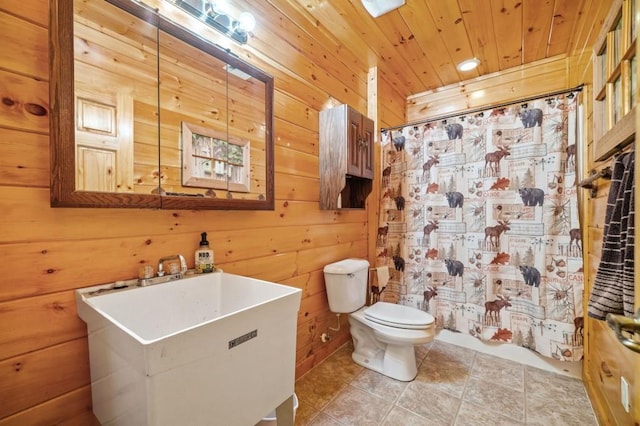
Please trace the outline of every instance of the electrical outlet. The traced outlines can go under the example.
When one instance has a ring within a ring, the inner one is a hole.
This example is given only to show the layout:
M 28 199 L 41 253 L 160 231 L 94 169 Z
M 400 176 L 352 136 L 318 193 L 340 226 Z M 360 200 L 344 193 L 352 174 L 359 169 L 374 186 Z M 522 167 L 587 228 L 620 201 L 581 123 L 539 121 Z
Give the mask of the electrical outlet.
M 626 412 L 628 413 L 630 412 L 629 395 L 629 387 L 628 383 L 622 375 L 620 380 L 621 384 L 621 402 Z

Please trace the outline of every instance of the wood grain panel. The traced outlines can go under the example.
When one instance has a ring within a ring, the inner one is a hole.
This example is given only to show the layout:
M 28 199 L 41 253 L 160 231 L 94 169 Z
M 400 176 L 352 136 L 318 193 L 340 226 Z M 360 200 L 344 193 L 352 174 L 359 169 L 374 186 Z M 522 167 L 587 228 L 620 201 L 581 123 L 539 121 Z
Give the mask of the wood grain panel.
M 324 275 L 322 270 L 316 270 L 306 273 L 300 273 L 293 277 L 281 281 L 282 284 L 293 286 L 302 290 L 302 294 L 303 298 L 325 292 Z M 304 310 L 300 309 L 300 313 Z
M 64 426 L 98 426 L 99 423 L 93 414 L 91 404 L 91 387 L 87 385 L 52 399 L 16 414 L 0 420 L 0 426 L 22 426 L 26 425 L 35 426 L 66 425 Z
M 411 89 L 415 90 L 424 87 L 414 72 L 409 73 L 405 59 L 394 51 L 392 43 L 380 32 L 372 32 L 368 28 L 371 24 L 376 25 L 362 7 L 356 8 L 349 2 L 337 2 L 332 5 L 336 8 L 318 7 L 313 1 L 301 0 L 292 0 L 298 3 L 320 22 L 331 23 L 331 32 L 340 38 L 351 42 L 346 48 L 353 52 L 360 52 L 368 57 L 369 63 L 379 62 L 384 64 L 384 68 L 380 71 L 389 75 L 394 75 L 399 84 Z M 384 61 L 376 61 L 372 59 L 377 56 Z M 351 105 L 355 108 L 360 108 L 356 105 Z
M 298 274 L 321 269 L 327 264 L 349 257 L 355 257 L 366 258 L 366 240 L 344 243 L 334 246 L 329 251 L 326 247 L 304 250 L 296 253 L 292 252 L 221 264 L 225 271 L 277 282 L 288 279 Z
M 75 294 L 71 291 L 57 293 L 0 303 L 0 324 L 12 324 L 12 327 L 4 331 L 0 336 L 0 361 L 24 353 L 44 348 L 56 344 L 81 337 L 86 334 L 85 324 L 77 317 L 75 302 Z
M 55 292 L 105 283 L 104 276 L 111 274 L 116 281 L 137 277 L 139 267 L 144 264 L 156 266 L 159 258 L 175 251 L 175 247 L 184 247 L 180 252 L 185 256 L 189 267 L 194 268 L 193 254 L 200 238 L 191 233 L 178 233 L 169 238 L 162 236 L 157 238 L 148 236 L 121 237 L 116 246 L 111 239 L 97 238 L 73 241 L 57 241 L 0 245 L 0 255 L 11 265 L 0 284 L 0 302 L 36 295 Z M 312 225 L 287 226 L 277 229 L 272 226 L 250 230 L 241 228 L 223 231 L 200 225 L 200 229 L 208 232 L 210 241 L 214 249 L 216 265 L 227 270 L 227 264 L 241 261 L 261 263 L 260 258 L 283 253 L 300 253 L 306 250 L 325 249 L 350 241 L 365 242 L 367 237 L 365 219 L 361 218 L 359 222 Z M 71 294 L 56 293 L 40 303 L 62 317 L 55 318 L 68 320 L 67 315 L 76 315 Z M 22 310 L 37 310 L 29 301 L 17 306 L 4 305 L 3 315 L 9 315 L 7 321 L 18 319 Z M 27 338 L 27 330 L 38 323 L 27 321 L 22 326 L 2 337 L 9 339 Z M 22 267 L 31 271 L 31 286 L 18 286 L 14 284 L 20 279 Z M 125 253 L 133 260 L 123 265 L 120 253 Z M 67 322 L 60 325 L 60 333 L 75 323 Z M 9 355 L 2 356 L 3 350 L 10 350 L 6 347 L 0 350 L 0 359 Z M 100 253 L 101 261 L 96 261 L 96 253 Z
M 0 406 L 0 419 L 7 416 L 41 403 L 87 385 L 90 381 L 88 347 L 86 338 L 80 338 L 63 343 L 40 350 L 0 361 L 0 401 L 4 402 Z
M 430 61 L 427 60 L 428 55 L 436 55 L 435 46 L 431 46 L 427 43 L 428 48 L 423 44 L 419 43 L 415 33 L 407 26 L 407 21 L 416 20 L 416 12 L 411 10 L 408 4 L 402 11 L 402 14 L 387 14 L 374 20 L 380 29 L 387 37 L 391 39 L 396 49 L 397 53 L 393 58 L 394 62 L 402 59 L 411 64 L 413 69 L 417 70 L 421 68 L 420 64 L 424 65 L 419 72 L 414 72 L 417 78 L 420 83 L 420 87 L 427 87 L 442 84 L 441 77 Z M 425 14 L 421 16 L 423 20 L 429 19 L 429 15 Z M 425 22 L 423 28 L 428 28 L 429 22 Z M 408 75 L 408 72 L 404 72 L 403 75 Z M 368 16 L 362 19 L 370 19 Z M 442 58 L 446 60 L 449 58 Z
M 21 18 L 28 22 L 36 24 L 46 28 L 48 23 L 48 7 L 42 7 L 41 0 L 25 2 L 21 0 L 4 0 L 0 6 L 0 10 L 5 11 L 13 15 Z
M 48 39 L 48 31 L 40 25 L 28 23 L 14 16 L 0 12 L 0 28 L 3 28 L 3 41 L 0 45 L 0 62 L 2 68 L 40 79 L 46 80 L 48 77 L 48 49 L 46 48 Z
M 585 0 L 556 0 L 554 5 L 552 26 L 546 54 L 548 56 L 554 56 L 571 51 L 569 46 L 571 45 L 573 37 L 576 34 L 579 23 L 577 18 L 584 13 L 584 8 Z
M 427 74 L 425 77 L 429 77 L 432 73 L 436 74 L 430 78 L 432 79 L 437 76 L 436 83 L 431 83 L 431 86 L 440 86 L 450 84 L 456 79 L 457 72 L 450 56 L 443 41 L 439 35 L 442 25 L 439 28 L 435 21 L 435 17 L 429 9 L 428 5 L 421 2 L 408 2 L 399 12 L 404 20 L 411 29 L 412 43 L 419 45 L 425 57 L 430 59 L 435 57 L 438 60 L 420 61 L 421 66 Z M 422 86 L 412 86 L 414 94 L 417 87 L 429 87 L 429 83 L 422 81 Z
M 339 260 L 351 257 L 358 258 L 367 258 L 367 240 L 361 240 L 359 241 L 352 241 L 335 245 L 332 250 L 328 250 L 320 248 L 307 250 L 299 253 L 298 260 L 298 272 L 307 272 L 324 268 L 325 265 L 335 262 Z
M 275 183 L 275 198 L 279 200 L 306 201 L 319 202 L 319 180 L 315 177 L 311 178 L 299 176 L 293 174 L 277 173 Z
M 280 173 L 295 174 L 301 176 L 312 178 L 317 178 L 319 167 L 319 159 L 317 155 L 308 154 L 281 147 L 280 145 L 276 145 L 275 150 L 275 155 L 282 160 L 275 168 L 276 173 Z
M 571 42 L 572 52 L 574 54 L 591 58 L 592 48 L 596 39 L 613 0 L 603 0 L 598 2 L 588 1 L 584 2 L 582 13 L 578 16 Z M 586 81 L 591 81 L 591 74 L 586 79 Z
M 262 51 L 273 49 L 279 52 L 278 59 L 285 66 L 315 86 L 326 91 L 335 85 L 336 81 L 340 81 L 356 93 L 366 93 L 366 77 L 367 67 L 358 56 L 351 53 L 341 45 L 334 53 L 335 42 L 326 37 L 322 37 L 316 26 L 312 27 L 308 26 L 308 20 L 302 16 L 299 11 L 294 11 L 290 3 L 276 6 L 268 2 L 242 1 L 237 4 L 238 10 L 251 10 L 257 20 L 257 27 L 261 29 L 261 33 L 257 33 L 251 41 L 252 46 Z M 290 19 L 272 19 L 280 13 Z M 296 40 L 295 44 L 291 43 L 292 38 Z
M 49 108 L 48 90 L 49 86 L 47 82 L 6 71 L 0 69 L 0 102 L 0 127 L 19 129 L 46 134 L 49 130 L 48 112 Z
M 335 336 L 329 342 L 317 347 L 308 347 L 301 357 L 304 356 L 304 360 L 296 365 L 296 377 L 300 377 L 314 367 L 319 364 L 344 344 L 352 338 L 347 332 Z
M 492 14 L 492 21 L 494 26 L 495 36 L 495 40 L 501 40 L 497 43 L 498 53 L 499 69 L 503 70 L 522 65 L 521 53 L 522 51 L 522 37 L 515 36 L 522 33 L 522 17 L 523 9 L 521 0 L 505 0 L 498 2 L 491 2 Z
M 603 321 L 589 319 L 589 337 L 592 341 L 590 355 L 587 359 L 586 371 L 589 382 L 594 385 L 591 389 L 595 388 L 607 407 L 602 415 L 611 417 L 606 424 L 632 425 L 634 420 L 633 414 L 625 412 L 620 400 L 620 381 L 623 376 L 629 384 L 629 388 L 631 392 L 630 398 L 633 402 L 633 395 L 634 383 L 638 378 L 634 368 L 634 354 L 619 344 L 613 333 Z
M 449 53 L 447 56 L 452 60 L 448 67 L 454 66 L 454 70 L 449 69 L 449 72 L 454 71 L 464 80 L 477 77 L 479 73 L 477 69 L 465 72 L 457 71 L 456 65 L 465 60 L 475 57 L 467 32 L 464 22 L 463 13 L 466 19 L 466 11 L 462 12 L 456 2 L 446 2 L 432 1 L 428 3 L 428 7 L 434 20 L 435 28 L 439 30 L 440 44 L 444 45 Z M 427 52 L 434 48 L 428 44 L 422 48 Z M 447 28 L 447 35 L 443 37 L 441 34 L 443 28 Z M 451 82 L 444 80 L 445 85 Z
M 406 112 L 406 99 L 399 94 L 395 89 L 393 85 L 388 82 L 385 78 L 378 76 L 377 81 L 378 83 L 376 87 L 377 91 L 377 104 L 378 122 L 376 123 L 379 128 L 401 125 L 407 122 Z M 376 131 L 375 140 L 378 141 L 379 137 Z
M 525 62 L 530 62 L 539 60 L 545 58 L 547 52 L 549 39 L 549 31 L 553 21 L 547 18 L 553 14 L 555 1 L 549 0 L 540 1 L 538 0 L 525 0 L 523 3 L 523 20 L 525 27 L 523 30 L 523 57 Z
M 589 208 L 591 220 L 589 222 L 590 226 L 603 228 L 605 224 L 606 207 L 610 186 L 610 181 L 602 179 L 599 179 L 596 183 L 597 194 L 596 198 L 590 198 Z
M 475 56 L 482 59 L 478 68 L 486 73 L 499 69 L 498 50 L 498 44 L 493 42 L 495 36 L 492 24 L 493 20 L 490 7 L 492 0 L 458 0 L 459 5 L 463 15 L 465 28 L 469 34 L 469 41 Z M 465 75 L 465 80 L 469 79 Z
M 326 311 L 318 315 L 310 317 L 303 321 L 299 319 L 299 327 L 297 335 L 297 344 L 296 359 L 300 369 L 305 364 L 306 358 L 323 351 L 327 343 L 321 342 L 321 334 L 326 333 L 332 341 L 336 340 L 345 341 L 350 339 L 348 316 L 342 314 L 339 318 L 334 314 Z M 339 324 L 339 330 L 336 330 Z
M 248 230 L 268 226 L 286 226 L 356 222 L 366 220 L 364 211 L 351 210 L 347 211 L 319 211 L 317 203 L 277 200 L 275 211 L 240 214 L 234 211 L 222 211 L 218 212 L 206 211 L 130 210 L 112 209 L 105 210 L 85 209 L 51 209 L 48 205 L 49 195 L 47 189 L 31 188 L 17 188 L 5 187 L 3 192 L 5 212 L 11 211 L 13 214 L 0 215 L 0 228 L 3 229 L 2 242 L 73 240 L 92 238 L 121 238 L 135 235 L 149 237 L 164 235 L 168 240 L 170 235 L 181 233 L 192 233 L 197 237 L 206 223 L 215 223 L 214 228 L 218 230 L 241 229 Z M 100 219 L 101 227 L 95 227 L 96 214 Z
M 284 147 L 301 152 L 317 156 L 319 152 L 318 133 L 279 118 L 276 118 L 274 124 L 274 138 L 276 146 Z
M 0 128 L 0 163 L 0 185 L 48 187 L 50 179 L 48 136 L 32 133 L 27 133 L 10 129 Z M 30 152 L 28 156 L 23 155 L 25 151 Z

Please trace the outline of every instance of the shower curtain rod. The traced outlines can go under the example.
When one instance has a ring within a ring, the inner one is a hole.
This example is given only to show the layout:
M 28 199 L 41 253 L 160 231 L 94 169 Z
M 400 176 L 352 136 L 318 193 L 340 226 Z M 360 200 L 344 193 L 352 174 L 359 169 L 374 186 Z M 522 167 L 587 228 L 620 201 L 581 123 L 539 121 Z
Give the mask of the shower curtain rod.
M 439 116 L 402 125 L 389 127 L 385 128 L 381 128 L 380 132 L 385 132 L 391 130 L 399 129 L 410 126 L 414 126 L 435 121 L 443 120 L 454 117 L 464 115 L 469 115 L 489 109 L 494 109 L 524 103 L 542 98 L 546 98 L 575 91 L 578 92 L 582 91 L 584 85 L 582 84 L 573 88 L 548 93 L 530 97 L 519 100 L 481 107 L 461 112 L 446 114 Z

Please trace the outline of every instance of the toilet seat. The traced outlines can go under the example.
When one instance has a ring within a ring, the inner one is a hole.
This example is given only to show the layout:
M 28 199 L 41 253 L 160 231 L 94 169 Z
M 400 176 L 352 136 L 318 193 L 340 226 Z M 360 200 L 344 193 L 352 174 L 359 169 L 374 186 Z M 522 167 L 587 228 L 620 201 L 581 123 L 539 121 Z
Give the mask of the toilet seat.
M 363 324 L 370 328 L 375 335 L 376 340 L 386 343 L 391 343 L 395 345 L 401 345 L 405 344 L 412 345 L 419 345 L 432 341 L 435 334 L 435 324 L 424 326 L 420 328 L 411 329 L 394 326 L 385 325 L 367 318 L 365 313 L 366 307 L 348 315 L 350 318 Z
M 385 302 L 377 302 L 364 310 L 364 316 L 367 320 L 390 327 L 412 330 L 420 330 L 428 328 L 435 322 L 434 317 L 429 313 L 410 307 L 402 305 Z

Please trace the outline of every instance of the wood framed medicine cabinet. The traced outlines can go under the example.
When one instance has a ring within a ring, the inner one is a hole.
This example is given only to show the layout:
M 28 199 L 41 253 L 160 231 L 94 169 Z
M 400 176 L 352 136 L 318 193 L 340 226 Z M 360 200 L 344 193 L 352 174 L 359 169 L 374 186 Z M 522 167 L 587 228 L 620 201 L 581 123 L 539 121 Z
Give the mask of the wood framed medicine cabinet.
M 169 19 L 142 3 L 130 0 L 50 0 L 50 12 L 51 206 L 56 207 L 118 207 L 175 209 L 274 210 L 273 77 L 226 50 Z M 193 20 L 193 28 L 201 28 L 203 24 L 173 4 L 168 4 L 186 17 L 180 22 Z M 200 132 L 183 135 L 186 125 L 197 126 Z M 184 173 L 197 175 L 203 179 L 184 179 Z M 237 146 L 243 148 L 242 161 L 237 160 Z

